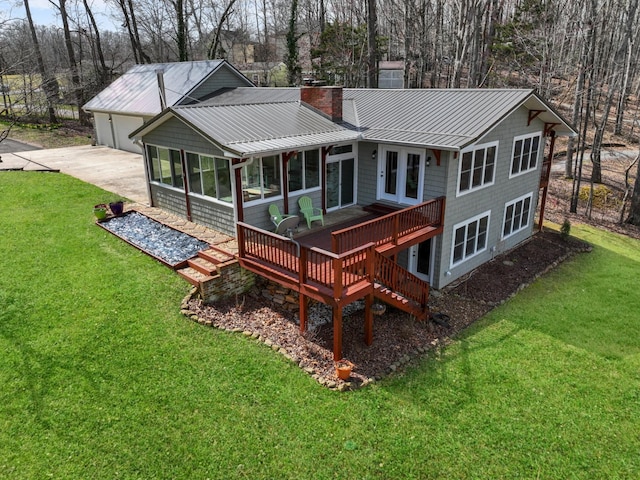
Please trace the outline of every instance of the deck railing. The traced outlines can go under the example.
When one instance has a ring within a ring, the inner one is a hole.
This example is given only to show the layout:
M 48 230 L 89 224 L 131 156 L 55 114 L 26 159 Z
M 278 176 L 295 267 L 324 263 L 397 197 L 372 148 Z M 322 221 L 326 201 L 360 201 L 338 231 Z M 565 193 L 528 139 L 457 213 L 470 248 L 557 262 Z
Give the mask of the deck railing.
M 376 253 L 375 258 L 375 281 L 404 297 L 412 300 L 424 307 L 427 304 L 429 296 L 429 283 L 412 274 L 390 259 L 380 254 Z
M 444 211 L 445 197 L 440 197 L 421 204 L 411 207 L 350 227 L 332 233 L 332 248 L 334 252 L 341 252 L 351 250 L 360 245 L 364 240 L 373 242 L 377 247 L 389 243 L 397 245 L 400 239 L 417 231 L 432 226 L 442 226 L 444 222 Z
M 332 292 L 332 298 L 339 299 L 343 297 L 344 290 L 364 280 L 373 283 L 373 278 L 375 247 L 373 243 L 367 243 L 349 251 L 337 254 L 313 247 L 312 248 L 301 246 L 296 242 L 284 237 L 251 226 L 242 222 L 238 222 L 238 237 L 239 257 L 253 262 L 284 274 L 301 285 L 319 287 Z

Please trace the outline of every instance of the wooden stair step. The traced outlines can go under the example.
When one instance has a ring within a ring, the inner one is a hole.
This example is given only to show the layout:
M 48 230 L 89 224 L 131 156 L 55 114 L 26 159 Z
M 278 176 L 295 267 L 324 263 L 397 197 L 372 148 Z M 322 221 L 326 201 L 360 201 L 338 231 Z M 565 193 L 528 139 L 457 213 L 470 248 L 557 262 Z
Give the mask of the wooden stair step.
M 198 252 L 198 256 L 214 264 L 219 264 L 224 263 L 230 261 L 235 258 L 230 254 L 212 246 L 210 248 Z
M 215 276 L 207 275 L 191 267 L 188 267 L 177 270 L 177 273 L 183 278 L 191 284 L 198 287 L 203 282 L 211 280 L 215 278 Z
M 190 259 L 187 262 L 188 266 L 206 275 L 210 276 L 218 274 L 216 264 L 204 258 L 198 256 Z

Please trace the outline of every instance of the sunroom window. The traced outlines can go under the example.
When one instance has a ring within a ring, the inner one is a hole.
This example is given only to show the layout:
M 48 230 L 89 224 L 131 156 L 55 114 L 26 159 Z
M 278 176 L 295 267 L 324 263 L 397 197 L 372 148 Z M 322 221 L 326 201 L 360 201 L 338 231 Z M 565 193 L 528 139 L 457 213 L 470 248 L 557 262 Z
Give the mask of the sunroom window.
M 152 145 L 148 145 L 147 150 L 151 173 L 151 177 L 152 181 L 166 185 L 179 188 L 183 188 L 184 184 L 184 179 L 181 160 L 179 151 L 162 147 L 157 147 Z
M 312 189 L 320 186 L 320 157 L 319 150 L 308 150 L 310 151 L 299 152 L 291 156 L 288 162 L 288 182 L 289 192 L 293 192 Z
M 232 201 L 231 180 L 229 164 L 228 160 L 220 158 L 194 153 L 187 153 L 188 176 L 190 192 L 196 194 L 207 196 L 224 202 L 231 203 Z
M 250 164 L 243 167 L 241 173 L 243 196 L 244 202 L 257 201 L 281 195 L 281 177 L 280 160 L 279 155 L 275 155 L 256 159 Z

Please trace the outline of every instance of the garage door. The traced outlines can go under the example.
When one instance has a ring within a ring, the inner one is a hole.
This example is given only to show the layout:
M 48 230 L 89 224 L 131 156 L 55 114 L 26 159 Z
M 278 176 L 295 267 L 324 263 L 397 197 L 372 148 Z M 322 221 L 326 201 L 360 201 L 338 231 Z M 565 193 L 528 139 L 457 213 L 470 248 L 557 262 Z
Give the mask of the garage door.
M 131 139 L 128 138 L 129 134 L 138 128 L 143 125 L 143 119 L 140 117 L 136 117 L 117 115 L 112 115 L 112 121 L 116 143 L 115 148 L 136 153 L 141 153 L 141 148 L 134 144 Z
M 96 134 L 96 141 L 97 145 L 103 145 L 115 148 L 111 127 L 109 120 L 109 114 L 103 113 L 94 113 L 94 119 Z

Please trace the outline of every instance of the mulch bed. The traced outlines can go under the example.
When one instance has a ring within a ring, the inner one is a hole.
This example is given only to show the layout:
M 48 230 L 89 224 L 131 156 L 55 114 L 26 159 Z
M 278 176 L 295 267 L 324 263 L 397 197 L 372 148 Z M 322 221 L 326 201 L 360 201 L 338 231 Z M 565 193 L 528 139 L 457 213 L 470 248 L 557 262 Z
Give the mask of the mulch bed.
M 331 322 L 301 336 L 295 315 L 265 300 L 258 285 L 241 299 L 229 300 L 206 306 L 195 296 L 188 297 L 183 304 L 183 312 L 200 323 L 235 332 L 258 340 L 287 357 L 325 386 L 341 390 L 360 387 L 396 371 L 407 363 L 444 343 L 522 288 L 576 252 L 589 251 L 589 246 L 573 238 L 563 239 L 556 232 L 544 231 L 535 235 L 527 242 L 485 264 L 447 288 L 431 293 L 430 311 L 440 313 L 445 321 L 418 322 L 404 312 L 388 307 L 384 315 L 374 318 L 374 342 L 368 347 L 364 342 L 364 310 L 359 310 L 343 317 L 343 357 L 353 364 L 352 376 L 346 382 L 337 378 L 332 353 L 333 332 Z

